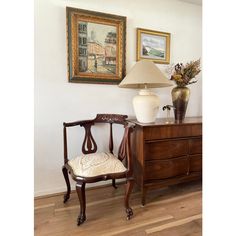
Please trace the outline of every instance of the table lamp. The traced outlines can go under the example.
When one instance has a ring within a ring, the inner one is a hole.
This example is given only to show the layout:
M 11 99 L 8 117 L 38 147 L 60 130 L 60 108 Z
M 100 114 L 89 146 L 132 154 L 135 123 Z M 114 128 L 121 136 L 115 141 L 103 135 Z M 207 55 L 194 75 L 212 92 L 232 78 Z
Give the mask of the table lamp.
M 141 60 L 134 65 L 131 70 L 121 82 L 119 85 L 120 88 L 127 88 L 140 89 L 139 94 L 133 98 L 133 105 L 135 114 L 138 121 L 142 123 L 151 123 L 155 121 L 159 108 L 159 97 L 153 92 L 148 88 L 158 88 L 171 86 L 173 85 L 164 75 L 160 70 L 152 61 L 146 60 Z

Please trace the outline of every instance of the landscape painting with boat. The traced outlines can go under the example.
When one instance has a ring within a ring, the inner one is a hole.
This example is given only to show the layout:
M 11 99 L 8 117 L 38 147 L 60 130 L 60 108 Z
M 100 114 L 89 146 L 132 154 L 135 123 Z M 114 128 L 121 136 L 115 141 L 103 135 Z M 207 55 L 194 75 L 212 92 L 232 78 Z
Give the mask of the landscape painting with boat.
M 166 38 L 161 36 L 152 35 L 142 34 L 141 37 L 142 47 L 141 56 L 145 58 L 150 58 L 165 59 L 166 55 Z
M 137 61 L 144 59 L 153 61 L 154 63 L 169 64 L 170 60 L 170 33 L 152 30 L 147 29 L 137 28 L 137 52 L 136 57 Z

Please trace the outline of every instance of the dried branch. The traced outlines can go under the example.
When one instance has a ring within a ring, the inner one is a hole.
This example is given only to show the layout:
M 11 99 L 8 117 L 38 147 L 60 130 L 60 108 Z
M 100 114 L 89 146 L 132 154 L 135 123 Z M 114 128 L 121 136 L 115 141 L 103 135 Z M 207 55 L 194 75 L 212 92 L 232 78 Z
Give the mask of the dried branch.
M 196 77 L 195 76 L 199 74 L 201 70 L 200 67 L 200 59 L 197 59 L 199 60 L 189 62 L 185 65 L 184 65 L 181 63 L 177 63 L 174 67 L 174 71 L 172 75 L 171 76 L 171 80 L 175 81 L 175 83 L 179 86 L 184 86 L 198 82 L 196 81 L 198 80 L 192 81 L 191 80 Z

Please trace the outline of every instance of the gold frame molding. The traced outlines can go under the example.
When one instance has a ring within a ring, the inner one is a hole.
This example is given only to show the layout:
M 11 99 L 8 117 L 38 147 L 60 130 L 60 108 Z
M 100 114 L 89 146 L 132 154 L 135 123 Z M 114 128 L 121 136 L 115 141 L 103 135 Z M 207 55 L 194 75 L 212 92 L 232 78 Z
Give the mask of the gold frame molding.
M 118 84 L 125 77 L 126 69 L 126 17 L 103 13 L 74 8 L 66 7 L 67 23 L 67 43 L 68 65 L 68 76 L 69 82 L 90 83 L 113 84 Z M 92 72 L 84 72 L 80 71 L 79 64 L 79 59 L 80 55 L 79 50 L 78 36 L 79 32 L 78 22 L 84 22 L 101 24 L 113 26 L 117 28 L 116 43 L 116 66 L 115 73 L 110 73 L 98 72 L 100 73 Z
M 138 61 L 144 59 L 153 61 L 154 63 L 165 64 L 169 64 L 170 62 L 170 38 L 171 34 L 166 32 L 157 31 L 146 29 L 141 28 L 137 28 L 137 34 L 136 51 L 136 60 Z M 144 58 L 141 54 L 142 47 L 141 42 L 141 34 L 144 34 L 142 33 L 152 36 L 158 36 L 165 37 L 166 39 L 166 47 L 165 49 L 166 55 L 165 59 L 158 59 L 154 57 L 149 56 L 145 57 Z

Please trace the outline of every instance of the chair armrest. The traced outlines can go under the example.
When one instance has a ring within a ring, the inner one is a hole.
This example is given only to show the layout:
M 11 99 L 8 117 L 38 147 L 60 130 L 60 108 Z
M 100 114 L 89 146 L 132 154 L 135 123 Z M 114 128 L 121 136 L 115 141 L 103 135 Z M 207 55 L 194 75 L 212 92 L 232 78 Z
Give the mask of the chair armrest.
M 70 127 L 77 126 L 78 125 L 83 126 L 87 124 L 94 123 L 94 120 L 81 120 L 81 121 L 67 122 L 69 123 L 63 122 L 63 126 L 66 127 Z

